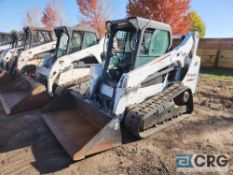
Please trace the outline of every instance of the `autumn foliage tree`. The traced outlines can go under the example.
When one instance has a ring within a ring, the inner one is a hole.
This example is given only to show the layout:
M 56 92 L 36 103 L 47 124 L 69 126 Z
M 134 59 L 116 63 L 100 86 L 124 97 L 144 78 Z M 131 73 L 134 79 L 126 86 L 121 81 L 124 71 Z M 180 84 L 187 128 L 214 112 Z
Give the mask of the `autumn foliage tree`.
M 192 31 L 197 31 L 199 34 L 202 39 L 205 35 L 206 29 L 205 24 L 201 18 L 198 14 L 197 12 L 193 11 L 190 13 L 191 23 L 192 21 L 191 30 Z
M 78 7 L 81 14 L 80 21 L 81 25 L 83 25 L 91 27 L 97 30 L 98 33 L 100 37 L 103 37 L 105 33 L 105 23 L 109 18 L 109 12 L 108 14 L 110 7 L 110 2 L 107 0 L 77 0 Z
M 53 2 L 49 3 L 48 4 L 45 8 L 43 12 L 43 17 L 42 15 L 41 21 L 44 25 L 46 27 L 52 29 L 57 26 L 59 25 L 63 25 L 64 21 L 63 23 L 63 18 L 61 14 L 62 14 L 61 9 L 60 10 L 56 3 L 55 2 L 54 0 Z
M 173 34 L 180 35 L 186 34 L 190 29 L 191 25 L 189 14 L 190 0 L 129 0 L 128 4 L 127 5 L 127 12 L 128 16 L 138 16 L 159 21 L 170 24 L 172 26 Z

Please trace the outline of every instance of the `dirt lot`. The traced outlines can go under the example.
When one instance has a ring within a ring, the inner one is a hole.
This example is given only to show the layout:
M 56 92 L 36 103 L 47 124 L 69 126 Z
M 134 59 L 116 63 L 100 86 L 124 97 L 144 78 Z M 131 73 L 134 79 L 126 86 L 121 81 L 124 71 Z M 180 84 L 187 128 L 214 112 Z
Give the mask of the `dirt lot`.
M 175 161 L 175 157 L 177 153 L 212 153 L 219 154 L 224 153 L 230 155 L 230 171 L 226 174 L 233 174 L 233 138 L 233 82 L 211 81 L 201 77 L 198 87 L 198 91 L 195 97 L 195 111 L 192 117 L 161 131 L 146 139 L 128 143 L 116 148 L 90 157 L 82 161 L 77 162 L 73 162 L 66 153 L 49 130 L 37 111 L 10 116 L 5 116 L 1 110 L 0 115 L 0 174 L 45 174 L 49 173 L 54 174 L 145 174 L 154 174 L 171 175 L 176 174 Z

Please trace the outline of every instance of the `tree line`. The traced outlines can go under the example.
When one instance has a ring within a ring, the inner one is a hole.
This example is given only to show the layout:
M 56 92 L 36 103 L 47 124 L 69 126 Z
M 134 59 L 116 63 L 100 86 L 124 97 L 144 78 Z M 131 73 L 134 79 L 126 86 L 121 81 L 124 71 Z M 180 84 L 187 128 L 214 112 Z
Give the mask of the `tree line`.
M 190 4 L 192 0 L 128 0 L 126 11 L 127 17 L 132 16 L 137 16 L 146 18 L 170 24 L 172 28 L 174 35 L 182 35 L 186 34 L 190 31 L 198 31 L 201 37 L 205 37 L 205 24 L 197 12 L 191 10 Z M 104 36 L 105 32 L 105 22 L 110 19 L 111 15 L 112 5 L 112 0 L 75 0 L 79 11 L 79 17 L 80 25 L 91 27 L 97 30 L 100 37 Z M 65 11 L 62 4 L 58 1 L 52 0 L 46 6 L 43 11 L 37 8 L 32 9 L 27 12 L 25 16 L 25 25 L 36 26 L 44 26 L 48 28 L 53 28 L 60 25 L 66 25 L 65 21 L 68 21 L 64 18 L 66 18 Z

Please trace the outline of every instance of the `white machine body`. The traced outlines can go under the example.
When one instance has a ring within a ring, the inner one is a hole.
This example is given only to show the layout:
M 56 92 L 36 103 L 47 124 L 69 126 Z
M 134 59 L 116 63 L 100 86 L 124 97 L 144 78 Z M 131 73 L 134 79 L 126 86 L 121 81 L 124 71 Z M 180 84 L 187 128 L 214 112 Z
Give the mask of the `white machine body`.
M 7 50 L 2 54 L 1 59 L 2 64 L 3 68 L 10 72 L 11 71 L 21 72 L 22 70 L 28 66 L 32 66 L 37 67 L 40 62 L 41 58 L 49 54 L 53 50 L 56 43 L 56 39 L 53 34 L 53 30 L 43 28 L 27 26 L 23 28 L 24 32 L 19 34 L 15 33 L 15 43 L 12 44 L 12 48 Z
M 54 85 L 61 86 L 79 79 L 83 77 L 88 76 L 90 72 L 90 65 L 86 65 L 84 64 L 79 65 L 80 62 L 86 58 L 92 57 L 96 62 L 96 64 L 102 63 L 101 55 L 103 51 L 104 47 L 105 39 L 101 39 L 99 43 L 93 46 L 89 47 L 77 52 L 57 58 L 53 64 L 51 68 L 47 67 L 43 64 L 37 68 L 36 73 L 36 77 L 43 76 L 46 80 L 47 78 L 47 89 L 50 96 L 54 96 L 54 94 L 53 89 Z
M 4 50 L 9 49 L 11 45 L 9 44 L 5 45 L 0 46 L 0 52 Z
M 50 55 L 50 50 L 51 52 L 54 48 L 55 43 L 56 45 L 56 41 L 54 41 L 34 47 L 30 48 L 31 49 L 27 49 L 23 51 L 22 51 L 18 57 L 18 61 L 16 66 L 16 70 L 19 71 L 26 67 L 27 66 L 38 66 L 41 60 L 44 56 L 46 56 Z
M 18 47 L 14 48 L 6 49 L 2 51 L 0 60 L 1 64 L 4 69 L 8 69 L 7 68 L 9 64 L 12 59 L 12 58 L 17 57 L 18 57 L 19 54 L 19 50 L 23 50 L 25 48 L 21 47 Z
M 156 72 L 173 64 L 178 64 L 182 67 L 188 67 L 188 71 L 182 81 L 183 84 L 191 89 L 194 94 L 196 89 L 199 72 L 200 66 L 200 57 L 196 55 L 197 45 L 198 47 L 199 38 L 197 33 L 189 33 L 185 38 L 181 44 L 164 55 L 149 62 L 144 65 L 133 70 L 128 73 L 124 73 L 119 81 L 115 90 L 111 87 L 105 84 L 100 84 L 100 92 L 114 101 L 113 113 L 117 115 L 122 115 L 123 117 L 126 107 L 134 104 L 138 104 L 142 102 L 146 99 L 162 91 L 169 85 L 167 81 L 146 87 L 140 87 L 141 83 L 149 76 Z M 102 76 L 104 70 L 103 65 L 97 65 L 93 66 L 90 74 L 90 84 L 89 93 L 92 94 L 95 90 L 97 83 Z M 192 58 L 189 57 L 190 53 L 192 53 Z M 179 77 L 178 73 L 177 75 L 178 79 Z

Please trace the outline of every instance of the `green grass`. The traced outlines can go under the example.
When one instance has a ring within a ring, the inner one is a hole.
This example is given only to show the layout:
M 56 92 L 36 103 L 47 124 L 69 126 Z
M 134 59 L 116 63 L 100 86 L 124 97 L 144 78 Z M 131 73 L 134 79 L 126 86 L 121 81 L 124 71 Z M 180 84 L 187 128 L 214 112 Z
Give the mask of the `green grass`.
M 217 68 L 201 68 L 200 72 L 200 76 L 204 78 L 211 79 L 209 80 L 224 81 L 231 81 L 233 84 L 233 69 L 229 69 Z

